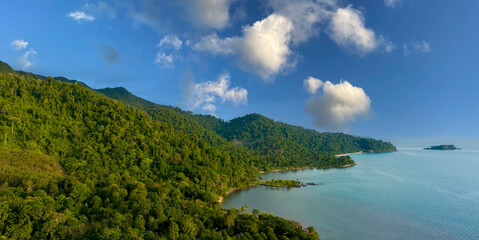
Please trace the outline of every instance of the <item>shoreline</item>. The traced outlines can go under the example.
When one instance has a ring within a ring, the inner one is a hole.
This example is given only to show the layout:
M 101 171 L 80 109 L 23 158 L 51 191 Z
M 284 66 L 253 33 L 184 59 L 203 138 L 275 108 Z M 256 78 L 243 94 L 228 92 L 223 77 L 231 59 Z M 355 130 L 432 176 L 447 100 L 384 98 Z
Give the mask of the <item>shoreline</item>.
M 338 168 L 347 168 L 352 167 L 356 165 L 357 164 L 353 163 L 351 164 L 344 165 L 342 166 Z
M 256 174 L 262 174 L 274 172 L 280 172 L 289 171 L 293 171 L 309 169 L 318 169 L 318 167 L 297 167 L 299 168 L 283 169 L 275 169 L 267 171 L 261 171 Z
M 299 170 L 314 169 L 329 169 L 329 168 L 309 167 L 298 167 L 300 168 L 282 169 L 276 169 L 268 171 L 261 171 L 256 174 L 262 174 L 276 172 L 295 171 Z M 219 196 L 218 201 L 221 205 L 224 201 L 227 196 L 234 192 L 239 191 L 245 190 L 251 188 L 263 185 L 264 184 L 254 184 L 256 185 L 251 185 L 247 187 L 241 188 L 233 188 L 228 191 L 223 195 L 225 196 Z M 337 169 L 340 169 L 352 167 L 356 165 L 354 162 L 353 164 L 349 164 L 341 166 L 342 167 L 337 167 Z M 358 154 L 363 152 L 358 152 L 356 153 L 348 153 L 351 154 Z
M 254 187 L 255 186 L 250 186 L 250 187 L 244 188 L 233 188 L 226 192 L 224 196 L 220 196 L 218 200 L 218 201 L 220 204 L 221 205 L 225 198 L 232 193 L 236 191 L 244 190 L 251 187 Z
M 297 167 L 299 168 L 279 169 L 275 169 L 267 171 L 260 171 L 256 174 L 262 174 L 276 172 L 295 171 L 299 170 L 314 169 L 328 169 L 330 168 L 310 167 Z M 219 196 L 218 201 L 221 205 L 224 201 L 227 196 L 236 191 L 239 191 L 248 189 L 254 187 L 262 185 L 260 184 L 258 185 L 253 185 L 243 188 L 233 188 L 224 194 L 224 196 Z M 348 155 L 361 154 L 365 152 L 361 151 L 360 152 L 356 152 L 340 154 L 335 155 L 335 157 L 347 156 Z M 341 169 L 352 167 L 356 165 L 356 163 L 351 163 L 353 164 L 348 164 L 338 167 L 334 168 Z M 329 167 L 332 168 L 334 167 Z
M 348 155 L 361 154 L 365 152 L 361 151 L 359 152 L 355 152 L 349 153 L 339 154 L 335 155 L 335 157 L 348 156 Z

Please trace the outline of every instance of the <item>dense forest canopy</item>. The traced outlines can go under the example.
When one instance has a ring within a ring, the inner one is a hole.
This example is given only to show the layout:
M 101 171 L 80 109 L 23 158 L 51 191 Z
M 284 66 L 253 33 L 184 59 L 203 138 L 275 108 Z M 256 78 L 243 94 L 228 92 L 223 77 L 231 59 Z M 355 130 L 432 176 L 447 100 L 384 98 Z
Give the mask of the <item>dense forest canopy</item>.
M 256 211 L 252 214 L 234 208 L 227 210 L 221 209 L 217 198 L 233 188 L 245 188 L 256 182 L 258 172 L 275 168 L 302 167 L 337 167 L 353 162 L 349 157 L 336 158 L 333 154 L 353 150 L 390 151 L 392 146 L 385 147 L 383 142 L 340 134 L 324 135 L 324 139 L 316 136 L 317 132 L 270 121 L 262 116 L 250 115 L 261 121 L 235 120 L 225 122 L 211 116 L 195 115 L 180 109 L 136 100 L 124 103 L 105 96 L 111 94 L 106 90 L 98 92 L 79 82 L 62 79 L 35 77 L 40 75 L 12 72 L 0 64 L 6 70 L 0 73 L 0 238 L 11 239 L 256 239 L 319 239 L 318 233 L 312 228 L 304 229 L 296 223 L 268 214 Z M 125 90 L 117 96 L 128 96 L 133 99 Z M 315 138 L 319 143 L 308 143 Z M 246 121 L 242 127 L 238 121 Z
M 262 156 L 268 156 L 268 162 L 264 165 L 267 171 L 273 168 L 288 168 L 301 166 L 322 167 L 339 167 L 355 163 L 349 157 L 337 159 L 334 155 L 342 153 L 363 152 L 386 152 L 397 151 L 391 143 L 369 138 L 363 138 L 341 133 L 321 133 L 313 130 L 278 122 L 256 113 L 226 121 L 210 115 L 195 114 L 176 108 L 155 104 L 140 98 L 130 93 L 125 88 L 108 88 L 96 90 L 110 97 L 130 105 L 146 110 L 153 118 L 161 121 L 170 122 L 174 119 L 175 127 L 188 130 L 188 126 L 194 126 L 200 136 L 211 140 L 211 135 L 215 133 L 224 139 L 236 145 L 241 145 L 258 153 Z

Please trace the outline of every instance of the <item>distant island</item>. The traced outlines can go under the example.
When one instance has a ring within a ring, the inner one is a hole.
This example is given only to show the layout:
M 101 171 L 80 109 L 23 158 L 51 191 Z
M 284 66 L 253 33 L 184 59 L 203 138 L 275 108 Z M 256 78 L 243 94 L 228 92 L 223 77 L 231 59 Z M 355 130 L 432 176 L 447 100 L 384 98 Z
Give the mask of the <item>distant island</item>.
M 300 187 L 304 187 L 308 185 L 319 185 L 315 183 L 305 183 L 295 180 L 287 180 L 275 179 L 271 179 L 273 180 L 261 181 L 260 181 L 255 184 L 259 185 L 273 187 L 284 187 L 289 188 L 294 187 L 298 188 Z
M 461 148 L 458 148 L 454 145 L 450 144 L 452 145 L 444 145 L 432 146 L 428 148 L 424 148 L 424 150 L 458 150 Z

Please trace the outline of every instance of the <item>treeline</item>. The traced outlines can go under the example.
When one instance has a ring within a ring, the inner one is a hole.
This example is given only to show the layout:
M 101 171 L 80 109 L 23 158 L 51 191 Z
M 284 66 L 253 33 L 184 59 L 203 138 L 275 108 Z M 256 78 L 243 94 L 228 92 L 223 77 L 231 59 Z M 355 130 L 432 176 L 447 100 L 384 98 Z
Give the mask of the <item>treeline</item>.
M 291 180 L 273 179 L 269 179 L 271 180 L 259 181 L 258 184 L 260 185 L 278 187 L 300 187 L 304 185 L 300 182 L 295 180 Z
M 241 147 L 236 149 L 241 152 L 245 148 L 249 153 L 257 156 L 263 169 L 261 170 L 284 169 L 296 167 L 317 167 L 321 168 L 340 167 L 354 164 L 353 160 L 348 156 L 336 158 L 336 154 L 352 152 L 386 152 L 397 151 L 391 143 L 369 138 L 363 138 L 341 133 L 322 133 L 309 129 L 290 125 L 270 119 L 259 114 L 251 114 L 228 121 L 223 120 L 210 115 L 195 114 L 176 108 L 155 104 L 140 98 L 130 93 L 125 88 L 108 88 L 96 90 L 106 95 L 132 106 L 145 110 L 154 119 L 164 122 L 172 123 L 172 127 L 194 133 L 207 140 L 215 146 L 233 148 L 228 142 Z
M 388 143 L 341 134 L 321 133 L 276 122 L 256 114 L 250 115 L 227 122 L 212 116 L 198 115 L 173 107 L 158 105 L 137 97 L 122 88 L 94 90 L 79 82 L 61 77 L 52 78 L 14 70 L 0 61 L 0 239 L 242 239 L 318 239 L 318 234 L 313 228 L 303 229 L 296 223 L 266 214 L 250 214 L 234 209 L 222 210 L 217 199 L 233 188 L 239 189 L 254 185 L 258 172 L 281 168 L 304 167 L 340 167 L 354 163 L 349 156 L 335 158 L 334 154 L 355 151 L 391 151 L 395 148 Z
M 233 187 L 243 187 L 254 181 L 264 159 L 232 144 L 219 149 L 213 141 L 203 138 L 189 130 L 175 128 L 176 123 L 155 120 L 147 112 L 130 107 L 102 95 L 77 83 L 63 83 L 49 77 L 43 80 L 15 74 L 0 74 L 0 180 L 0 238 L 13 239 L 222 239 L 318 239 L 315 229 L 305 230 L 293 222 L 265 214 L 253 215 L 232 210 L 224 211 L 217 202 L 218 197 Z

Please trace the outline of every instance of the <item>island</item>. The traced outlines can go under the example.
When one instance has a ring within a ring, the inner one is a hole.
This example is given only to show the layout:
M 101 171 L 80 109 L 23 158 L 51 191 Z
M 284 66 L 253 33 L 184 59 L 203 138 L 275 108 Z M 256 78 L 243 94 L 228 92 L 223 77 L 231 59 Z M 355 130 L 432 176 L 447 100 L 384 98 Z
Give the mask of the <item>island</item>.
M 305 183 L 295 180 L 285 180 L 277 179 L 273 179 L 271 180 L 257 182 L 258 185 L 274 187 L 285 187 L 289 188 L 294 187 L 298 188 L 300 187 L 304 187 L 308 185 L 319 185 L 315 183 Z
M 452 145 L 444 145 L 432 146 L 428 148 L 424 148 L 424 150 L 458 150 L 461 148 L 458 148 L 454 145 L 450 144 Z

